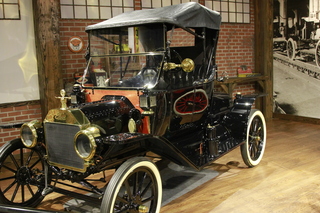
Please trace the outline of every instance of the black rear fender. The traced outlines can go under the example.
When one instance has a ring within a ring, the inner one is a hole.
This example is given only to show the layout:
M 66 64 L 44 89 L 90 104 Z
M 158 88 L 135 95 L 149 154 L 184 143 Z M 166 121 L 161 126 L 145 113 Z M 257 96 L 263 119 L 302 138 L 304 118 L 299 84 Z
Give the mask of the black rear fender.
M 228 114 L 225 117 L 224 121 L 232 136 L 237 140 L 242 142 L 246 139 L 246 135 L 248 123 L 249 116 L 252 109 L 252 107 L 254 103 L 257 98 L 265 96 L 267 94 L 254 94 L 252 95 L 247 95 L 245 96 L 237 95 L 232 108 Z

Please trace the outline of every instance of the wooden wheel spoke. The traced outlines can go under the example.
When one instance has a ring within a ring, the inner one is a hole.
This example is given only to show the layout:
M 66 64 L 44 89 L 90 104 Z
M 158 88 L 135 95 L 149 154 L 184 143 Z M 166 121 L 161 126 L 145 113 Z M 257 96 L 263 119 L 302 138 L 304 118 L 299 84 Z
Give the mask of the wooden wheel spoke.
M 124 199 L 126 198 L 120 197 L 119 194 L 116 198 L 116 200 L 122 203 L 127 204 L 128 204 L 128 200 Z
M 251 143 L 249 148 L 249 152 L 251 157 L 254 157 L 255 149 L 254 143 Z
M 21 166 L 19 166 L 17 161 L 13 155 L 11 154 L 9 155 L 12 161 L 18 170 L 20 167 Z
M 4 191 L 3 189 L 3 194 L 4 194 L 14 186 L 17 182 L 15 179 Z
M 25 165 L 28 166 L 30 162 L 34 152 L 34 150 L 31 150 L 31 151 L 28 157 Z
M 15 170 L 5 165 L 2 165 L 0 168 L 4 168 L 14 173 L 18 172 L 16 171 L 18 170 Z
M 150 180 L 149 182 L 143 191 L 142 190 L 141 197 L 143 197 L 150 188 L 152 185 L 153 187 L 153 182 Z
M 143 176 L 139 182 L 138 189 L 137 193 L 138 192 L 141 192 L 142 191 L 142 187 L 145 180 L 147 176 L 147 174 L 148 173 L 144 172 Z
M 17 138 L 5 144 L 1 154 L 3 157 L 0 163 L 0 167 L 2 175 L 0 175 L 0 199 L 3 204 L 13 205 L 20 205 L 24 206 L 35 207 L 43 200 L 42 192 L 43 188 L 39 185 L 43 184 L 43 177 L 41 176 L 44 169 L 44 162 L 41 157 L 42 150 L 26 148 L 22 143 L 21 139 Z M 52 182 L 51 181 L 51 176 L 49 176 L 48 183 Z
M 118 209 L 121 211 L 116 211 L 116 213 L 128 212 L 126 211 L 129 210 L 129 207 L 125 207 L 127 208 Z
M 11 202 L 13 202 L 15 198 L 20 187 L 20 186 L 19 182 L 16 186 L 16 187 L 13 194 L 12 195 Z
M 20 166 L 22 167 L 24 164 L 23 151 L 22 147 L 21 149 L 20 147 Z
M 129 200 L 132 200 L 132 194 L 129 182 L 128 181 L 127 179 L 124 183 L 125 186 L 125 190 L 128 196 L 129 196 Z
M 143 205 L 145 203 L 151 202 L 150 201 L 154 200 L 155 197 L 153 195 L 143 200 L 142 201 Z
M 34 196 L 35 195 L 32 189 L 28 183 L 27 188 L 32 196 Z
M 39 159 L 36 159 L 38 160 L 29 167 L 31 169 L 41 161 L 40 157 Z
M 15 176 L 11 176 L 9 177 L 1 178 L 0 181 L 8 180 L 13 179 L 15 179 Z
M 22 202 L 25 202 L 25 190 L 24 185 L 21 185 L 21 198 Z
M 139 178 L 138 174 L 140 173 L 135 173 L 133 176 L 133 182 L 132 180 L 133 184 L 133 187 L 132 192 L 134 196 L 138 191 L 137 192 L 138 188 L 139 183 L 138 185 Z

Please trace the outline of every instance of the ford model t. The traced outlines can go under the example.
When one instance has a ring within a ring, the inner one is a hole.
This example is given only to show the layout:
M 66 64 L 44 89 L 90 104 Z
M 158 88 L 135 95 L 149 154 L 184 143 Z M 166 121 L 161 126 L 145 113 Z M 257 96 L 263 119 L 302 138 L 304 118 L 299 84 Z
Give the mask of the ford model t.
M 248 167 L 255 167 L 261 160 L 266 146 L 266 124 L 262 113 L 252 107 L 256 96 L 243 96 L 238 93 L 233 101 L 227 94 L 213 92 L 217 68 L 215 57 L 221 19 L 218 13 L 210 10 L 199 4 L 193 2 L 156 9 L 128 12 L 86 28 L 89 38 L 89 48 L 86 56 L 88 63 L 83 75 L 74 86 L 72 93 L 66 96 L 63 89 L 60 96 L 61 106 L 55 109 L 50 110 L 43 121 L 34 120 L 21 125 L 21 137 L 7 143 L 0 149 L 0 203 L 8 205 L 36 207 L 49 192 L 67 192 L 56 185 L 61 180 L 80 184 L 85 187 L 101 202 L 101 212 L 160 212 L 162 196 L 162 187 L 161 176 L 156 163 L 150 156 L 168 160 L 176 164 L 200 170 L 236 147 L 240 147 L 243 160 Z M 95 186 L 89 182 L 90 176 L 108 170 L 116 170 L 103 188 Z

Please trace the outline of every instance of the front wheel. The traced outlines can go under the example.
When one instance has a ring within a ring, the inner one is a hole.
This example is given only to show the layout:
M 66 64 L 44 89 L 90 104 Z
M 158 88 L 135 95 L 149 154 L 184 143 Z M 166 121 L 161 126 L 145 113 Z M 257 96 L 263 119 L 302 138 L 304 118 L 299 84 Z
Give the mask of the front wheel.
M 260 110 L 252 110 L 249 116 L 247 130 L 247 134 L 245 143 L 241 146 L 241 153 L 243 160 L 248 167 L 253 167 L 259 164 L 263 156 L 265 150 L 266 142 L 266 125 L 264 117 Z
M 45 164 L 44 160 L 40 151 L 34 148 L 32 149 L 27 148 L 22 144 L 21 139 L 16 139 L 7 143 L 1 147 L 0 152 L 0 203 L 10 205 L 15 205 L 32 207 L 36 207 L 43 199 L 42 192 L 44 188 L 45 180 L 44 168 Z
M 142 212 L 157 213 L 160 211 L 162 196 L 162 186 L 160 174 L 155 164 L 146 158 L 140 157 L 135 157 L 122 164 L 112 177 L 105 191 L 101 206 L 101 213 L 115 213 L 120 212 L 129 213 L 137 213 Z

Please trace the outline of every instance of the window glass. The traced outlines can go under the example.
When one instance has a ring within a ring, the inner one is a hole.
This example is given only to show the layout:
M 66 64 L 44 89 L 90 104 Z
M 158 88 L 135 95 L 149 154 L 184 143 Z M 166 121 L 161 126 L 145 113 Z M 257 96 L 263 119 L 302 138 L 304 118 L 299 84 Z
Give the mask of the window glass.
M 77 6 L 73 9 L 75 9 L 75 17 L 80 19 L 84 19 L 88 18 L 86 16 L 86 7 L 84 6 Z
M 222 22 L 241 23 L 250 23 L 250 0 L 206 0 L 204 5 L 213 10 L 220 12 L 220 13 L 222 17 Z
M 97 6 L 98 4 L 98 0 L 87 0 L 87 5 L 93 5 Z
M 20 12 L 20 8 L 19 1 L 17 0 L 0 0 L 0 19 L 21 20 Z
M 67 18 L 71 19 L 72 18 L 74 17 L 73 11 L 73 7 L 71 6 L 61 6 L 61 16 Z
M 100 7 L 100 15 L 101 19 L 107 19 L 111 18 L 111 7 Z
M 99 8 L 95 6 L 96 7 L 92 6 L 93 7 L 89 6 L 88 7 L 88 18 L 91 19 L 98 19 L 99 17 Z
M 74 4 L 77 5 L 86 5 L 86 4 L 85 0 L 74 0 Z
M 163 7 L 173 5 L 184 3 L 191 2 L 200 2 L 197 0 L 142 0 L 141 3 L 141 5 L 142 9 L 146 9 L 155 8 Z
M 108 19 L 125 12 L 134 10 L 134 0 L 60 0 L 61 14 L 61 18 L 64 19 Z
M 3 19 L 4 18 L 3 9 L 3 5 L 0 5 L 0 19 Z
M 111 5 L 110 0 L 100 0 L 100 5 L 103 6 L 110 6 Z

